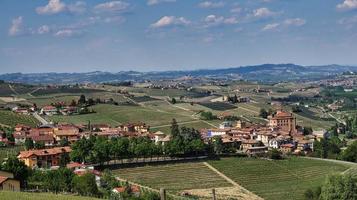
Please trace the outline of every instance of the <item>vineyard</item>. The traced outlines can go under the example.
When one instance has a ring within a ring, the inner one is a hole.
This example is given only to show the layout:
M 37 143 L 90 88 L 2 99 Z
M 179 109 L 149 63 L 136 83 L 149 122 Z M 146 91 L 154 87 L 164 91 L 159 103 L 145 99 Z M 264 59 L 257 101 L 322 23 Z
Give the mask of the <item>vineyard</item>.
M 330 162 L 314 160 L 309 160 L 302 158 L 294 158 L 278 161 L 274 161 L 246 158 L 225 158 L 218 161 L 211 161 L 210 164 L 245 188 L 267 200 L 282 199 L 303 199 L 303 195 L 306 189 L 321 186 L 328 174 L 342 172 L 348 169 L 350 167 L 344 165 Z
M 202 163 L 185 163 L 181 164 L 175 164 L 156 166 L 149 166 L 133 168 L 122 169 L 114 170 L 114 173 L 118 175 L 119 177 L 144 185 L 157 189 L 164 188 L 171 192 L 175 193 L 180 191 L 192 189 L 200 189 L 220 187 L 228 187 L 232 185 L 219 176 L 214 172 Z
M 36 126 L 38 123 L 38 121 L 33 117 L 29 115 L 23 115 L 14 113 L 10 111 L 0 110 L 0 125 L 10 126 L 13 127 L 17 125 L 18 124 L 22 124 L 32 126 Z
M 213 110 L 222 111 L 229 110 L 237 108 L 237 107 L 231 104 L 222 102 L 203 102 L 198 104 L 200 104 L 200 105 L 204 106 Z
M 47 199 L 56 200 L 96 200 L 97 198 L 88 197 L 84 197 L 67 195 L 57 195 L 50 193 L 32 193 L 18 192 L 0 191 L 1 200 L 49 200 Z

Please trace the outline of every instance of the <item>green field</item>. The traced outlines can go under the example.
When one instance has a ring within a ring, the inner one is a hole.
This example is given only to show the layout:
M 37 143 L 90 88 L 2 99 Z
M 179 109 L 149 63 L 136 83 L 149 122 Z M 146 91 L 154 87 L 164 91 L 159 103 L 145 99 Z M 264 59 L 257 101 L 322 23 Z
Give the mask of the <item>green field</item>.
M 0 191 L 0 199 L 3 200 L 50 200 L 48 199 L 55 200 L 97 200 L 97 198 L 87 197 L 76 196 L 68 195 L 58 195 L 50 193 L 34 193 L 18 192 Z
M 217 169 L 250 191 L 268 200 L 285 199 L 304 199 L 303 195 L 306 189 L 321 186 L 328 174 L 335 173 L 340 173 L 348 169 L 350 166 L 325 161 L 313 160 L 301 158 L 292 158 L 284 160 L 276 161 L 246 158 L 224 158 L 218 161 L 210 161 L 209 163 Z
M 31 126 L 35 126 L 39 123 L 33 116 L 29 115 L 16 114 L 16 113 L 9 111 L 4 110 L 0 110 L 0 125 L 4 125 L 13 127 L 17 125 L 18 124 L 23 124 Z
M 93 109 L 97 112 L 93 114 L 78 115 L 68 116 L 53 116 L 49 117 L 52 121 L 57 122 L 67 122 L 77 124 L 87 124 L 89 120 L 92 123 L 107 123 L 113 125 L 118 125 L 123 123 L 132 122 L 144 122 L 149 125 L 152 126 L 166 125 L 171 123 L 172 119 L 175 118 L 179 122 L 191 121 L 193 119 L 188 116 L 176 114 L 176 113 L 157 110 L 145 107 L 137 106 L 119 106 L 104 104 L 100 104 L 89 108 Z
M 118 176 L 127 180 L 138 183 L 157 189 L 164 188 L 171 192 L 175 193 L 183 190 L 196 189 L 201 189 L 217 187 L 228 187 L 232 185 L 218 175 L 202 163 L 198 162 L 191 163 L 171 164 L 166 165 L 150 166 L 114 170 L 113 172 Z

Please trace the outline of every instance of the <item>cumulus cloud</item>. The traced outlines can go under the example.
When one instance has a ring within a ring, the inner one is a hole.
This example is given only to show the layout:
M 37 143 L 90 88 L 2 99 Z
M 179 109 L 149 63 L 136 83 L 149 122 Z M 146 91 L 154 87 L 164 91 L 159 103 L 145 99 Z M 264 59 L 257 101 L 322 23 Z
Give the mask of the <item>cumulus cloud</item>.
M 86 9 L 86 3 L 82 1 L 78 1 L 73 4 L 67 5 L 63 2 L 60 1 L 62 0 L 49 0 L 48 4 L 44 6 L 38 7 L 36 8 L 36 12 L 41 15 L 48 15 L 57 14 L 63 12 L 77 13 L 81 13 L 85 11 Z
M 59 30 L 56 32 L 54 34 L 55 37 L 63 38 L 70 37 L 77 37 L 83 34 L 82 33 L 82 32 L 78 30 L 68 29 L 61 29 L 63 30 Z
M 252 16 L 256 18 L 266 18 L 271 17 L 275 15 L 277 15 L 277 13 L 270 10 L 270 9 L 263 7 L 264 8 L 260 8 L 253 10 L 253 12 Z
M 8 31 L 8 34 L 11 36 L 15 36 L 23 34 L 24 30 L 23 29 L 23 17 L 21 16 L 18 17 L 12 20 L 12 23 Z
M 152 24 L 151 25 L 152 28 L 158 28 L 171 26 L 176 25 L 187 25 L 191 23 L 191 22 L 183 17 L 167 16 L 165 16 L 161 18 L 156 22 Z
M 268 24 L 263 27 L 262 30 L 265 31 L 275 30 L 281 25 L 278 23 L 271 23 L 273 24 Z
M 222 16 L 211 15 L 207 15 L 204 20 L 205 24 L 205 27 L 209 27 L 222 25 L 227 24 L 225 25 L 230 25 L 239 23 L 238 19 L 235 17 L 230 17 L 226 18 Z
M 306 24 L 306 20 L 299 18 L 293 18 L 291 19 L 286 19 L 284 22 L 285 25 L 292 26 L 301 26 Z
M 47 25 L 43 25 L 41 26 L 37 29 L 37 33 L 41 35 L 44 34 L 46 34 L 50 32 L 50 27 Z
M 122 12 L 126 10 L 129 6 L 130 4 L 126 2 L 122 1 L 109 1 L 111 2 L 102 3 L 95 6 L 94 9 L 97 12 Z
M 225 6 L 225 3 L 221 1 L 217 2 L 209 1 L 205 1 L 198 4 L 200 5 L 197 5 L 201 8 L 220 8 Z
M 342 10 L 350 10 L 357 9 L 357 0 L 344 0 L 342 3 L 337 5 L 337 9 Z
M 176 2 L 176 0 L 148 0 L 147 3 L 147 5 L 151 6 L 152 5 L 156 5 L 161 3 L 165 3 Z

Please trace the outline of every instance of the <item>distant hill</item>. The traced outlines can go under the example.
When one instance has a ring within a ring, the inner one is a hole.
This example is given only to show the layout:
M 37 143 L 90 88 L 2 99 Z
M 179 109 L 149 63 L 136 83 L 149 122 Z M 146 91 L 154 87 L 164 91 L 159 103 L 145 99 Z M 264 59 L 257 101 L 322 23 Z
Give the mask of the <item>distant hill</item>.
M 4 74 L 0 75 L 0 80 L 15 82 L 37 84 L 62 84 L 85 83 L 98 83 L 105 82 L 150 80 L 165 79 L 172 79 L 184 76 L 217 78 L 224 79 L 241 79 L 254 81 L 267 82 L 294 81 L 315 80 L 337 75 L 347 71 L 357 71 L 357 66 L 328 65 L 322 66 L 304 66 L 292 64 L 264 64 L 260 65 L 239 67 L 220 69 L 206 69 L 186 71 L 172 71 L 150 72 L 125 71 L 114 73 L 97 71 L 85 73 L 32 73 L 28 74 L 18 73 Z

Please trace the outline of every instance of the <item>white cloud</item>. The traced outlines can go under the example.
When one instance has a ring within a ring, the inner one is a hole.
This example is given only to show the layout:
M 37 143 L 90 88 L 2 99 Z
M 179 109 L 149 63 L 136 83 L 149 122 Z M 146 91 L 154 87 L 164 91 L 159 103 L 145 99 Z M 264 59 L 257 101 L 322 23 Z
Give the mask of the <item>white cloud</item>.
M 122 12 L 126 10 L 128 8 L 130 4 L 126 2 L 122 1 L 112 1 L 108 2 L 96 5 L 94 8 L 95 11 L 100 12 Z
M 242 10 L 243 9 L 239 7 L 235 7 L 231 9 L 230 12 L 233 13 L 240 13 Z
M 344 0 L 342 3 L 337 5 L 337 9 L 342 10 L 348 10 L 357 9 L 357 0 Z
M 55 33 L 54 36 L 57 37 L 61 38 L 72 37 L 80 36 L 82 33 L 82 32 L 78 30 L 68 29 L 62 29 L 64 30 L 60 30 Z
M 271 9 L 266 8 L 262 7 L 264 8 L 258 8 L 260 9 L 253 10 L 253 17 L 258 18 L 265 18 L 273 16 L 277 14 L 277 13 L 270 10 Z
M 230 25 L 239 23 L 238 19 L 236 17 L 232 17 L 226 18 L 222 16 L 211 15 L 207 15 L 204 20 L 205 24 L 205 27 L 209 27 L 223 25 L 223 24 Z
M 81 13 L 85 12 L 86 8 L 86 3 L 82 1 L 78 1 L 73 4 L 66 5 L 63 1 L 62 3 L 61 0 L 49 0 L 48 4 L 44 6 L 38 7 L 36 8 L 36 12 L 41 15 L 48 15 L 57 14 L 63 12 L 77 13 Z
M 151 6 L 152 5 L 156 5 L 162 3 L 167 3 L 176 2 L 176 0 L 148 0 L 147 3 L 147 5 Z
M 277 29 L 280 25 L 279 23 L 271 23 L 273 24 L 268 24 L 263 27 L 262 30 L 264 31 L 268 31 Z
M 284 22 L 285 25 L 290 26 L 301 26 L 306 24 L 306 20 L 299 18 L 294 18 L 292 19 L 286 19 Z
M 65 3 L 62 3 L 61 0 L 49 0 L 48 4 L 45 6 L 36 8 L 36 12 L 39 14 L 54 14 L 59 13 L 66 10 L 66 6 Z
M 23 17 L 21 16 L 18 17 L 12 20 L 12 22 L 11 26 L 8 31 L 8 34 L 11 36 L 15 36 L 23 34 L 24 30 L 23 29 Z
M 191 23 L 191 22 L 183 17 L 168 16 L 164 16 L 156 22 L 152 24 L 151 25 L 152 28 L 157 28 L 166 27 L 174 25 L 187 25 Z
M 50 27 L 47 25 L 43 25 L 41 26 L 37 29 L 37 33 L 41 35 L 44 34 L 51 32 L 50 31 Z
M 225 3 L 221 1 L 217 2 L 209 1 L 206 1 L 199 3 L 199 7 L 204 8 L 220 8 L 225 6 Z

